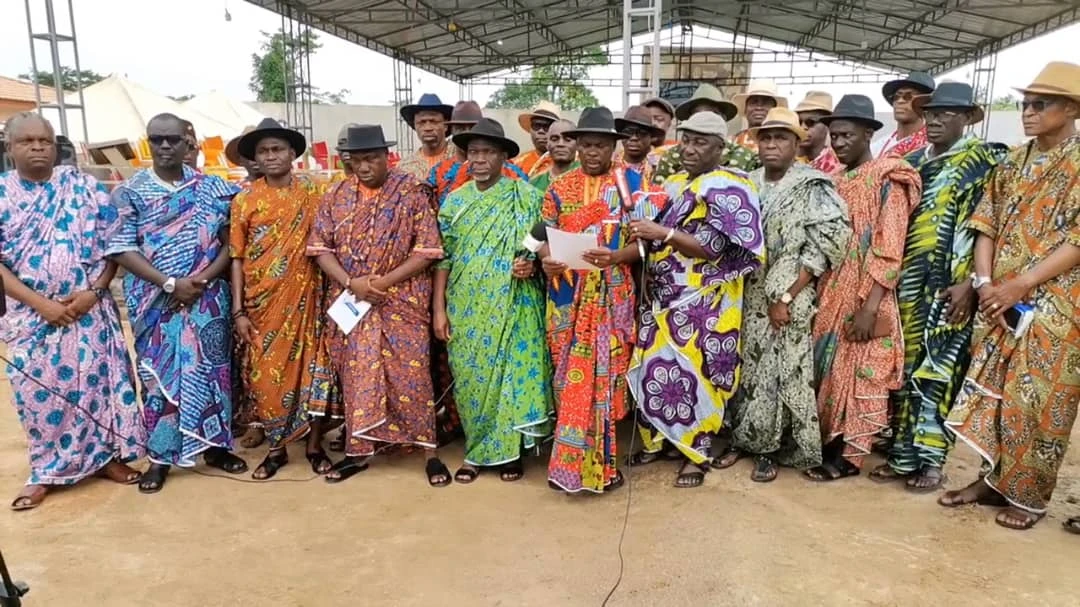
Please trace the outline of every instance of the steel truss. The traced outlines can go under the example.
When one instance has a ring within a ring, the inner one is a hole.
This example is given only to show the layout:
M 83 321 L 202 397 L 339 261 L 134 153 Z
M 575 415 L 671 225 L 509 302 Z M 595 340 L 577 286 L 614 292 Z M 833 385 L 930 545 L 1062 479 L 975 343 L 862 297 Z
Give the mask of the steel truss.
M 309 42 L 312 31 L 310 14 L 299 10 L 285 2 L 278 2 L 278 11 L 281 16 L 281 24 L 283 51 L 285 59 L 284 64 L 286 119 L 288 126 L 303 133 L 309 142 L 313 140 L 313 88 L 311 82 L 311 69 L 310 65 L 311 51 Z
M 32 73 L 36 101 L 39 113 L 46 109 L 57 110 L 60 130 L 60 134 L 70 139 L 68 116 L 69 111 L 77 112 L 82 129 L 83 142 L 88 142 L 88 129 L 85 114 L 85 105 L 81 83 L 76 88 L 78 103 L 68 103 L 66 97 L 69 92 L 64 90 L 62 83 L 62 75 L 65 69 L 60 56 L 60 45 L 70 43 L 76 74 L 82 71 L 79 57 L 72 0 L 66 1 L 70 24 L 70 34 L 58 34 L 56 14 L 53 0 L 36 1 L 35 5 L 43 5 L 47 30 L 43 32 L 36 32 L 32 12 L 31 0 L 26 0 L 25 5 L 28 35 L 30 46 Z M 42 102 L 41 84 L 38 80 L 39 65 L 37 59 L 36 44 L 39 40 L 48 42 L 51 70 L 54 77 L 55 91 L 55 102 Z

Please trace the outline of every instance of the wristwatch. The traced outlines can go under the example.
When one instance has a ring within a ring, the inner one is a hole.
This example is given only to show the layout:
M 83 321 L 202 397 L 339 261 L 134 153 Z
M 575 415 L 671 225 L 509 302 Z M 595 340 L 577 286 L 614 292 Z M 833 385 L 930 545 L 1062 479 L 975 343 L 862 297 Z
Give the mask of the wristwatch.
M 972 273 L 970 277 L 971 279 L 973 289 L 977 290 L 984 286 L 988 285 L 992 283 L 992 278 L 985 276 L 977 276 L 976 274 Z
M 171 294 L 175 291 L 176 281 L 176 277 L 170 277 L 162 284 L 162 289 L 166 294 Z
M 93 292 L 99 301 L 104 300 L 111 296 L 111 291 L 107 288 L 94 288 Z
M 779 301 L 785 305 L 789 305 L 793 300 L 792 295 L 788 292 L 784 292 L 781 296 Z

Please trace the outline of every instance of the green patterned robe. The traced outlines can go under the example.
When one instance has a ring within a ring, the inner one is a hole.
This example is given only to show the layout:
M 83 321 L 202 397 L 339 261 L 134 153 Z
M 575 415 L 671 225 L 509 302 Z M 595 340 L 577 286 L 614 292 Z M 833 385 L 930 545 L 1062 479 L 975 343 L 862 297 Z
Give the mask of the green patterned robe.
M 732 142 L 726 142 L 718 166 L 738 169 L 748 173 L 761 166 L 758 156 L 754 151 Z M 670 147 L 661 157 L 653 174 L 652 182 L 657 185 L 663 185 L 667 178 L 682 171 L 681 154 L 681 144 L 677 144 Z
M 936 296 L 941 291 L 970 278 L 973 267 L 974 232 L 968 229 L 968 222 L 995 168 L 1008 151 L 1004 145 L 985 143 L 972 135 L 957 141 L 948 152 L 934 158 L 931 146 L 910 153 L 905 159 L 919 171 L 923 184 L 921 200 L 910 221 L 900 279 L 896 289 L 905 347 L 904 386 L 892 394 L 893 425 L 895 436 L 887 461 L 890 467 L 899 474 L 911 474 L 926 466 L 941 467 L 953 442 L 953 435 L 944 431 L 944 424 L 969 365 L 972 319 L 960 325 L 950 324 L 947 319 L 945 301 Z
M 478 466 L 495 466 L 520 459 L 523 449 L 531 449 L 551 434 L 553 410 L 551 388 L 552 367 L 546 339 L 545 310 L 546 294 L 539 278 L 519 280 L 511 275 L 512 262 L 522 248 L 522 239 L 541 218 L 543 194 L 528 183 L 504 177 L 483 193 L 472 180 L 447 196 L 437 214 L 446 258 L 436 267 L 449 271 L 446 299 L 451 338 L 447 344 L 455 399 L 466 438 L 465 463 Z

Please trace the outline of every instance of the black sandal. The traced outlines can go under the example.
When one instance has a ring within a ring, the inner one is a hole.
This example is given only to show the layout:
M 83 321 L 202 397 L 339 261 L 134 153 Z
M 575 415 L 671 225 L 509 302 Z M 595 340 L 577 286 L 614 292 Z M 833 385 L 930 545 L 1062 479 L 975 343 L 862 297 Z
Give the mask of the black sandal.
M 732 446 L 727 448 L 722 454 L 716 457 L 712 458 L 708 465 L 715 469 L 725 469 L 735 465 L 743 457 L 743 453 L 738 449 Z
M 248 471 L 248 464 L 241 458 L 223 448 L 218 447 L 207 450 L 204 455 L 204 460 L 207 466 L 221 470 L 231 474 L 238 474 Z
M 856 467 L 845 459 L 841 458 L 834 462 L 826 462 L 819 466 L 806 470 L 803 475 L 813 482 L 830 482 L 850 477 L 859 476 L 861 470 Z
M 1063 527 L 1066 532 L 1077 535 L 1080 535 L 1080 517 L 1071 517 L 1063 522 Z
M 500 470 L 500 479 L 505 482 L 514 482 L 522 479 L 524 475 L 524 471 L 523 466 L 520 460 L 516 460 L 516 461 L 508 463 L 502 466 Z
M 354 456 L 347 456 L 333 465 L 324 478 L 325 482 L 332 484 L 340 483 L 365 470 L 369 467 L 366 457 Z M 328 475 L 335 472 L 339 475 L 334 478 Z
M 167 479 L 171 466 L 159 464 L 152 464 L 148 470 L 143 474 L 138 485 L 139 493 L 150 494 L 156 493 L 162 490 Z
M 751 475 L 751 480 L 754 482 L 765 483 L 774 481 L 778 475 L 778 465 L 769 456 L 763 455 L 758 455 L 755 459 L 755 467 Z
M 625 483 L 625 478 L 621 471 L 617 469 L 615 478 L 609 482 L 605 484 L 603 489 L 604 493 L 610 492 L 618 489 L 622 487 Z
M 430 486 L 435 487 L 444 487 L 450 485 L 453 480 L 447 467 L 438 457 L 431 457 L 426 461 L 425 471 Z M 436 482 L 434 479 L 440 476 L 444 478 L 440 481 Z
M 271 450 L 255 470 L 252 475 L 253 480 L 268 480 L 274 477 L 279 470 L 289 463 L 288 452 L 283 448 L 278 450 Z M 263 475 L 259 476 L 261 470 Z
M 707 463 L 699 464 L 695 464 L 691 462 L 687 462 L 680 470 L 673 485 L 677 488 L 695 488 L 703 485 L 706 474 L 710 467 Z M 688 469 L 691 471 L 683 471 Z
M 305 456 L 311 467 L 313 473 L 320 475 L 326 475 L 333 467 L 333 462 L 322 449 L 315 452 L 306 452 Z
M 469 484 L 476 480 L 479 474 L 479 469 L 469 468 L 463 466 L 454 473 L 454 481 L 461 484 Z

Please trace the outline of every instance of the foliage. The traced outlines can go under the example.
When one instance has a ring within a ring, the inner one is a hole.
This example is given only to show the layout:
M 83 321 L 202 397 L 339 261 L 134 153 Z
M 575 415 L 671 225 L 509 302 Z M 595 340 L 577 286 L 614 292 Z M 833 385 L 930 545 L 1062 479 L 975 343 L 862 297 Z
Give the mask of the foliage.
M 1017 110 L 1019 107 L 1020 99 L 1011 94 L 1001 97 L 996 98 L 992 101 L 990 109 L 993 110 L 1006 111 Z
M 609 59 L 601 47 L 593 47 L 571 57 L 559 56 L 543 60 L 533 65 L 528 78 L 508 82 L 504 87 L 495 92 L 486 105 L 491 108 L 529 109 L 542 100 L 552 101 L 566 110 L 577 110 L 598 105 L 598 101 L 590 89 L 581 82 L 587 78 L 591 67 L 606 64 Z
M 289 83 L 299 83 L 300 79 L 299 69 L 293 70 L 292 76 L 288 74 L 288 64 L 299 63 L 305 52 L 312 56 L 322 46 L 316 33 L 308 30 L 298 39 L 288 37 L 282 29 L 272 33 L 262 31 L 263 38 L 258 52 L 252 54 L 252 74 L 249 81 L 249 88 L 256 96 L 257 101 L 283 103 L 291 100 L 295 101 L 297 92 L 295 87 L 290 91 Z M 309 92 L 314 103 L 345 103 L 350 91 L 346 89 L 335 92 L 323 92 L 309 83 L 302 83 Z
M 105 79 L 105 76 L 91 70 L 78 70 L 68 67 L 61 67 L 60 74 L 60 82 L 64 91 L 72 91 L 92 85 Z M 40 84 L 57 88 L 55 75 L 50 71 L 37 70 L 37 80 Z M 19 78 L 26 80 L 34 80 L 33 71 L 19 75 Z

